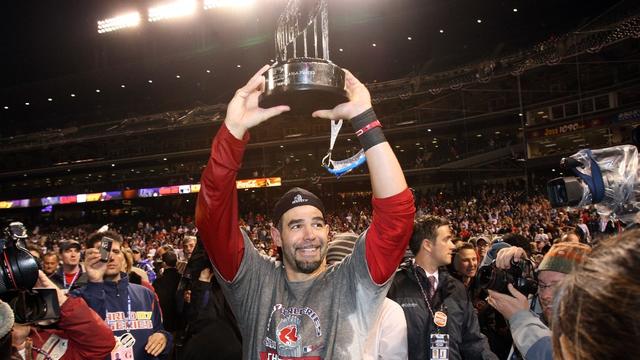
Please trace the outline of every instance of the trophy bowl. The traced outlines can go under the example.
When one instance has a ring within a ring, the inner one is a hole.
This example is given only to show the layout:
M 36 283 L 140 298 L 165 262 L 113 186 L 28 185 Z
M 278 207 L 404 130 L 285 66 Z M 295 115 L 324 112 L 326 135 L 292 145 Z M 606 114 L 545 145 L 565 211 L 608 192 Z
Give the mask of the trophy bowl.
M 328 60 L 313 58 L 291 58 L 282 63 L 275 63 L 265 74 L 266 79 L 265 90 L 260 99 L 260 106 L 266 108 L 278 105 L 289 105 L 293 114 L 311 114 L 314 110 L 331 109 L 341 103 L 348 101 L 345 85 L 345 71 Z

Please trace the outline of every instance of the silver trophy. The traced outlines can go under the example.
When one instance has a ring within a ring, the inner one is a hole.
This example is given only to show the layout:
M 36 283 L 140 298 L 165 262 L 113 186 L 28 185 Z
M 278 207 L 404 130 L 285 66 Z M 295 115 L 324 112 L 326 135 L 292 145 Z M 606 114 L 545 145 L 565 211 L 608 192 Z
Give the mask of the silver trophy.
M 329 60 L 328 15 L 327 0 L 310 1 L 300 0 L 289 0 L 284 11 L 279 18 L 275 38 L 277 61 L 266 73 L 266 82 L 265 91 L 260 100 L 260 104 L 263 108 L 278 105 L 289 105 L 293 113 L 306 114 L 319 109 L 329 109 L 348 100 L 345 88 L 345 72 Z

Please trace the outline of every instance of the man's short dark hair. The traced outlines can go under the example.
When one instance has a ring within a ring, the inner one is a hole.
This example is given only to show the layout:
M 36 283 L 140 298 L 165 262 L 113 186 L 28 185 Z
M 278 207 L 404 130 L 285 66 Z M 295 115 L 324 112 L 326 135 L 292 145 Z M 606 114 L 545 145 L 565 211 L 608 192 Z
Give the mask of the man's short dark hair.
M 531 256 L 532 250 L 531 244 L 529 239 L 524 236 L 520 234 L 510 233 L 502 237 L 502 241 L 512 246 L 516 246 L 524 249 L 528 256 Z
M 86 245 L 87 248 L 94 248 L 96 243 L 101 242 L 103 237 L 108 237 L 121 244 L 123 243 L 123 239 L 121 235 L 112 230 L 110 230 L 103 232 L 96 232 L 92 234 L 87 238 Z
M 409 247 L 414 256 L 417 256 L 424 240 L 427 239 L 432 242 L 434 242 L 437 236 L 437 231 L 440 226 L 449 226 L 450 222 L 446 218 L 430 215 L 426 215 L 418 218 L 414 221 L 414 226 L 413 233 L 410 240 Z
M 169 267 L 176 267 L 177 263 L 177 255 L 172 251 L 166 251 L 162 256 L 162 261 Z
M 457 249 L 458 253 L 459 252 L 463 250 L 471 250 L 476 251 L 476 250 L 475 246 L 471 243 L 467 242 L 463 242 Z

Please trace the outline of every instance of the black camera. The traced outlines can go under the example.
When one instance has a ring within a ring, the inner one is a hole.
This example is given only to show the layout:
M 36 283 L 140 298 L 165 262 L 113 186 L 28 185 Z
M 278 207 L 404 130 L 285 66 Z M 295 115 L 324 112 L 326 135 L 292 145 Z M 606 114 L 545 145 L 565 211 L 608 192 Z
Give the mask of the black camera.
M 21 244 L 27 237 L 25 228 L 23 224 L 18 222 L 12 222 L 4 231 L 3 236 L 0 240 L 0 294 L 13 290 L 20 290 L 31 289 L 35 284 L 38 278 L 38 265 L 36 260 L 26 248 Z
M 13 222 L 2 232 L 4 236 L 0 238 L 0 297 L 11 307 L 17 323 L 30 323 L 45 320 L 51 320 L 59 318 L 59 306 L 56 289 L 32 289 L 38 279 L 38 264 L 35 258 L 23 245 L 28 236 L 26 229 L 21 222 Z
M 36 289 L 8 292 L 4 297 L 14 313 L 16 323 L 22 324 L 26 324 L 50 320 L 58 320 L 60 312 L 58 298 L 56 289 L 46 288 L 34 288 Z
M 538 285 L 535 275 L 535 266 L 531 261 L 523 260 L 516 263 L 512 261 L 510 269 L 505 270 L 499 269 L 495 264 L 495 259 L 490 265 L 481 267 L 478 271 L 477 278 L 478 284 L 481 288 L 501 292 L 499 293 L 510 294 L 507 285 L 512 284 L 517 290 L 525 295 L 536 294 Z

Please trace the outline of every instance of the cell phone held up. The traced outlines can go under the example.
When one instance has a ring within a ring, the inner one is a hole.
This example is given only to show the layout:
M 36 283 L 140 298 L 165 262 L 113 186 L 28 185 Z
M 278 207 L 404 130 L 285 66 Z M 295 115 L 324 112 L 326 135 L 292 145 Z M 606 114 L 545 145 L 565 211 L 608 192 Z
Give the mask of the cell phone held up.
M 112 246 L 114 240 L 111 238 L 104 236 L 101 241 L 100 246 L 100 261 L 105 263 L 109 261 L 110 257 L 110 254 Z

